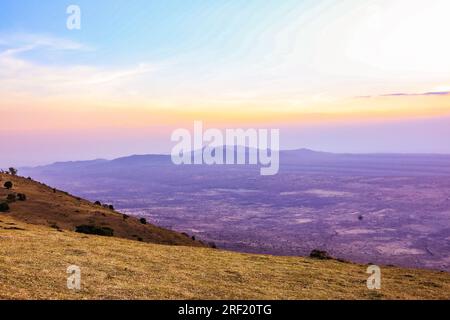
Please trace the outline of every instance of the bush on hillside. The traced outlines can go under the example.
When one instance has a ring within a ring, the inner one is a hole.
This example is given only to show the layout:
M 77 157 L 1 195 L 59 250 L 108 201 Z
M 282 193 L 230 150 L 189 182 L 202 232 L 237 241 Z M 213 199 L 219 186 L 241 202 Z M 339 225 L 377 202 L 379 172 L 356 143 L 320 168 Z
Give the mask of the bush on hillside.
M 5 212 L 9 211 L 10 207 L 9 207 L 8 203 L 4 202 L 1 202 L 0 205 L 0 212 Z
M 13 183 L 11 181 L 7 181 L 4 183 L 4 187 L 9 190 L 10 189 L 13 187 Z
M 6 198 L 7 202 L 12 203 L 10 202 L 14 202 L 18 199 L 17 198 L 16 194 L 12 193 L 13 194 L 8 194 Z
M 113 236 L 114 232 L 113 229 L 106 227 L 99 227 L 92 225 L 79 225 L 81 226 L 77 226 L 75 231 L 79 233 L 104 236 Z
M 11 167 L 8 169 L 10 174 L 14 176 L 17 175 L 18 170 L 12 167 Z
M 214 242 L 210 242 L 208 243 L 209 247 L 210 247 L 214 249 L 218 248 L 217 247 L 215 243 Z
M 332 259 L 332 258 L 326 251 L 320 250 L 314 249 L 316 250 L 312 250 L 310 254 L 310 257 L 316 259 L 325 260 Z
M 139 220 L 141 224 L 147 224 L 147 222 L 145 218 L 140 218 L 140 220 Z
M 20 201 L 26 201 L 27 199 L 26 195 L 22 193 L 18 193 L 17 196 L 17 200 Z

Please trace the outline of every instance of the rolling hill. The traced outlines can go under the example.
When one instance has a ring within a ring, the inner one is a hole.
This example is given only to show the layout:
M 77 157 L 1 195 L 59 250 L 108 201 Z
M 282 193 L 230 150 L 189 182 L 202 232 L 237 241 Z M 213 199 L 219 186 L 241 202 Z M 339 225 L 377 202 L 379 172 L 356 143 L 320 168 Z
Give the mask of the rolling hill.
M 336 260 L 321 260 L 298 257 L 279 257 L 268 255 L 244 254 L 207 248 L 183 235 L 148 224 L 144 225 L 132 216 L 124 220 L 122 214 L 77 198 L 27 179 L 1 174 L 2 184 L 7 180 L 13 181 L 13 190 L 0 189 L 0 200 L 12 193 L 26 193 L 27 200 L 10 203 L 10 212 L 0 213 L 0 299 L 7 299 L 422 299 L 450 299 L 450 273 L 444 272 L 388 267 L 382 267 L 382 290 L 371 291 L 366 288 L 366 265 L 355 264 Z M 75 225 L 87 223 L 110 227 L 116 237 L 106 237 L 73 232 Z M 72 264 L 81 268 L 81 291 L 67 290 L 67 268 Z M 132 240 L 138 234 L 146 243 Z
M 81 226 L 89 226 L 99 228 L 105 228 L 112 230 L 113 236 L 128 239 L 161 244 L 197 246 L 205 246 L 201 242 L 193 240 L 189 237 L 177 232 L 158 227 L 134 217 L 122 214 L 109 208 L 71 195 L 66 192 L 58 190 L 33 180 L 7 174 L 0 174 L 0 199 L 5 199 L 10 194 L 26 194 L 27 201 L 15 201 L 9 204 L 11 208 L 10 212 L 2 214 L 27 223 L 48 226 L 58 230 L 65 230 L 74 231 Z M 12 189 L 8 190 L 2 187 L 6 181 L 11 181 L 13 185 Z

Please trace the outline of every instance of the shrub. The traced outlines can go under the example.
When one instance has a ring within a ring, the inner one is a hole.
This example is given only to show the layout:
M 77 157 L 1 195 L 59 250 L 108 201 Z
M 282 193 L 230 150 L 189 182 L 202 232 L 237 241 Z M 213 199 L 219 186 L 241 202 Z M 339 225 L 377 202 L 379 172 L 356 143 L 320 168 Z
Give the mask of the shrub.
M 145 218 L 140 218 L 140 220 L 139 220 L 141 224 L 147 224 L 147 222 Z
M 11 181 L 7 181 L 4 183 L 4 187 L 9 190 L 10 189 L 13 187 L 13 183 Z
M 121 215 L 123 216 L 123 220 L 125 220 L 129 218 L 130 217 L 126 214 Z
M 50 224 L 50 227 L 55 229 L 59 229 L 59 225 L 58 227 L 57 223 L 54 223 L 54 222 Z
M 214 242 L 210 242 L 208 243 L 209 247 L 210 247 L 214 249 L 218 248 L 217 247 L 215 243 Z
M 26 201 L 27 199 L 26 195 L 21 193 L 18 193 L 17 195 L 17 199 L 20 201 Z
M 17 199 L 17 198 L 16 194 L 12 193 L 14 194 L 8 194 L 6 200 L 11 203 L 11 202 L 15 202 Z
M 194 242 L 196 240 L 195 236 L 192 236 L 191 238 Z
M 101 202 L 99 201 L 95 201 L 95 203 L 93 204 L 101 206 Z
M 18 170 L 12 167 L 11 167 L 8 169 L 10 174 L 14 176 L 17 174 Z
M 77 226 L 75 231 L 79 233 L 90 234 L 94 235 L 107 236 L 113 236 L 114 231 L 110 228 L 106 227 L 99 227 L 91 225 L 79 225 L 81 226 Z
M 114 210 L 114 206 L 113 205 L 109 205 L 108 207 L 110 210 Z
M 9 207 L 8 203 L 5 202 L 1 202 L 0 205 L 0 212 L 5 212 L 9 211 L 10 208 Z
M 326 251 L 316 249 L 311 251 L 310 256 L 312 258 L 323 260 L 333 259 L 332 258 Z

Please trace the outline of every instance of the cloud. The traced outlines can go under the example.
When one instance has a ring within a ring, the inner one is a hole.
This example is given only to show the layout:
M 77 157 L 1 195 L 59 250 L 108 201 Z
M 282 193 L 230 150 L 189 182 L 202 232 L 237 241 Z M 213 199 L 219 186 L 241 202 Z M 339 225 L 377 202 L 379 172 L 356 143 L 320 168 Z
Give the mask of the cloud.
M 434 92 L 416 93 L 395 93 L 380 95 L 383 96 L 405 96 L 428 96 L 445 95 L 449 95 L 450 93 L 450 91 L 444 91 L 440 92 Z
M 416 93 L 392 93 L 379 95 L 373 96 L 368 95 L 366 96 L 358 96 L 354 98 L 364 98 L 383 97 L 402 97 L 421 96 L 443 96 L 450 95 L 450 91 L 430 91 L 432 92 Z
M 149 74 L 156 70 L 156 65 L 149 63 L 139 63 L 135 65 L 120 68 L 114 67 L 100 67 L 93 65 L 79 65 L 72 63 L 66 63 L 62 65 L 43 64 L 24 57 L 23 53 L 40 50 L 45 53 L 49 50 L 78 51 L 92 50 L 89 46 L 69 40 L 43 35 L 30 35 L 7 36 L 1 38 L 0 47 L 0 91 L 1 95 L 16 94 L 30 94 L 34 96 L 47 96 L 51 94 L 69 96 L 77 92 L 93 93 L 92 89 L 95 85 L 96 94 L 112 95 L 120 93 L 116 88 L 125 86 L 125 82 L 130 81 L 140 76 Z M 1 46 L 7 47 L 1 52 Z
M 71 40 L 53 36 L 45 34 L 35 34 L 16 33 L 12 34 L 0 34 L 0 45 L 9 47 L 14 48 L 20 48 L 25 47 L 31 50 L 40 48 L 44 49 L 63 50 L 75 50 L 82 51 L 93 50 L 93 48 L 84 44 Z

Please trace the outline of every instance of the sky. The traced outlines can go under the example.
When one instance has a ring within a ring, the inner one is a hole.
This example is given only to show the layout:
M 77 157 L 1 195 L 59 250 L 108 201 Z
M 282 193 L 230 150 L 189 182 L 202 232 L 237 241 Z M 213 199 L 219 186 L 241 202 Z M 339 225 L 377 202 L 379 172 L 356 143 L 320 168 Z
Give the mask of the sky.
M 448 40 L 450 3 L 446 0 L 339 0 L 277 0 L 153 1 L 145 0 L 123 1 L 1 0 L 0 7 L 0 138 L 2 144 L 0 167 L 44 164 L 59 161 L 118 157 L 132 154 L 169 153 L 172 146 L 169 135 L 177 128 L 192 128 L 194 120 L 202 120 L 207 128 L 279 128 L 282 149 L 308 148 L 336 152 L 353 152 L 450 153 L 450 47 Z M 66 25 L 68 5 L 78 5 L 81 11 L 81 30 L 69 30 Z

